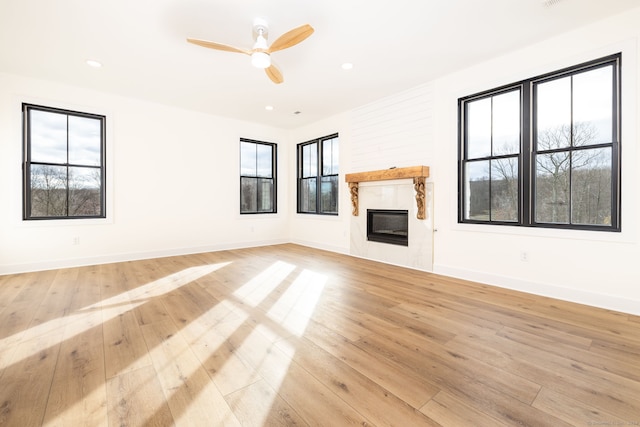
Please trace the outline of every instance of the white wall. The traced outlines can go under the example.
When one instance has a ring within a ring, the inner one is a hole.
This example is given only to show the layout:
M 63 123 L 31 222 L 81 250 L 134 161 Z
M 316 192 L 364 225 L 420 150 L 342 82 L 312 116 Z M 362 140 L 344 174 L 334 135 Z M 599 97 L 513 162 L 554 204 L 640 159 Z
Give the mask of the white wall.
M 432 84 L 425 84 L 412 90 L 400 93 L 358 108 L 352 111 L 352 137 L 350 142 L 352 155 L 349 173 L 387 169 L 393 167 L 402 167 L 426 165 L 432 162 L 434 143 L 433 133 L 434 129 L 433 120 L 434 89 Z
M 288 241 L 289 198 L 287 190 L 288 160 L 287 131 L 178 109 L 170 107 L 7 74 L 0 74 L 0 274 L 65 266 L 158 256 L 243 246 L 250 246 Z M 21 221 L 21 102 L 28 102 L 107 115 L 107 178 L 108 216 L 107 220 Z M 279 187 L 279 213 L 274 215 L 239 215 L 239 137 L 244 137 L 278 143 Z M 80 244 L 74 245 L 76 236 Z

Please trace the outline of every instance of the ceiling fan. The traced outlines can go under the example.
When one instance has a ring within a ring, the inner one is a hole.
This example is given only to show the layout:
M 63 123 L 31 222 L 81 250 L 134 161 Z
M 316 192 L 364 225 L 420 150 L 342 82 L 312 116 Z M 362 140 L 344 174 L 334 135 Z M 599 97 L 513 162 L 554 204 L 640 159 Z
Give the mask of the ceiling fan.
M 310 25 L 306 24 L 293 29 L 285 33 L 279 37 L 269 46 L 267 45 L 268 27 L 267 22 L 261 19 L 255 19 L 253 27 L 253 33 L 255 41 L 254 45 L 252 49 L 244 49 L 210 41 L 191 38 L 187 38 L 187 42 L 208 48 L 224 51 L 242 53 L 251 56 L 251 62 L 255 67 L 264 69 L 267 75 L 274 83 L 279 84 L 284 81 L 282 73 L 271 61 L 271 53 L 295 46 L 310 36 L 315 31 Z

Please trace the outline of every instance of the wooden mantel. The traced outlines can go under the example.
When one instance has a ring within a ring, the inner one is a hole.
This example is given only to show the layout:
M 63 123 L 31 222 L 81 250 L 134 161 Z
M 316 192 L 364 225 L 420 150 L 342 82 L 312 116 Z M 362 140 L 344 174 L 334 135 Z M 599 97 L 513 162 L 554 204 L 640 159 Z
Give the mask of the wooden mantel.
M 425 219 L 425 180 L 429 175 L 429 166 L 411 166 L 413 167 L 392 168 L 388 169 L 356 173 L 346 174 L 345 179 L 349 186 L 350 190 L 352 206 L 352 214 L 357 217 L 359 213 L 358 200 L 358 186 L 360 182 L 365 182 L 400 179 L 413 179 L 414 187 L 416 194 L 416 200 L 418 209 L 417 216 L 418 219 Z
M 410 179 L 418 177 L 425 178 L 429 176 L 429 166 L 411 166 L 413 167 L 392 168 L 388 169 L 356 173 L 346 174 L 345 179 L 346 183 L 354 183 L 385 180 L 402 179 Z

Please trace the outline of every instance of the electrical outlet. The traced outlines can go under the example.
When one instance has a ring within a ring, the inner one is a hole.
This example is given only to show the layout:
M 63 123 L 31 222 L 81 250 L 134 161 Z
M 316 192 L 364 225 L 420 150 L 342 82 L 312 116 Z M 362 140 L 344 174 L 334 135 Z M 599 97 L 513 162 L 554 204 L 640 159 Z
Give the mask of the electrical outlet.
M 528 252 L 524 251 L 521 251 L 520 254 L 520 260 L 523 262 L 528 262 L 529 258 Z
M 80 243 L 80 238 L 79 236 L 75 236 L 74 238 L 73 236 L 73 245 L 79 245 Z

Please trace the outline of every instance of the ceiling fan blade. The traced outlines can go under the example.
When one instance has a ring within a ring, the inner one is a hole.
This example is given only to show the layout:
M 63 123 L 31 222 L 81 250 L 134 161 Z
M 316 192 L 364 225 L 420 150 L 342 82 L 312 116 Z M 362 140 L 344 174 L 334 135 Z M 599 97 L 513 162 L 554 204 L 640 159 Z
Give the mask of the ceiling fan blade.
M 281 36 L 274 41 L 271 46 L 267 49 L 267 53 L 270 53 L 288 48 L 293 46 L 303 41 L 311 35 L 314 31 L 313 27 L 307 24 L 301 26 L 291 30 Z
M 238 48 L 231 46 L 214 42 L 199 39 L 187 38 L 187 42 L 208 48 L 224 51 L 240 53 L 251 55 L 251 51 L 249 50 Z
M 272 64 L 272 65 L 265 69 L 265 71 L 267 75 L 271 81 L 277 84 L 279 84 L 283 82 L 283 76 L 281 72 L 276 66 Z

